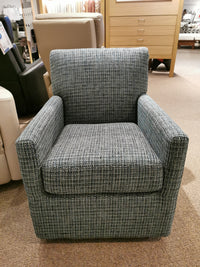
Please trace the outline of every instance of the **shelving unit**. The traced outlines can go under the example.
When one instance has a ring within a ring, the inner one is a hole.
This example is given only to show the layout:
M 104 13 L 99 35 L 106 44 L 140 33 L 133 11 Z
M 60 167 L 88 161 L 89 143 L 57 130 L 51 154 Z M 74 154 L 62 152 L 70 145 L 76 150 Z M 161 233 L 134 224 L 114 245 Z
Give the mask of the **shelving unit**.
M 23 15 L 24 25 L 27 41 L 28 50 L 29 50 L 30 59 L 31 63 L 33 62 L 32 53 L 32 48 L 33 44 L 31 35 L 32 23 L 33 20 L 35 16 L 33 5 L 33 1 L 31 0 L 21 0 L 22 11 Z

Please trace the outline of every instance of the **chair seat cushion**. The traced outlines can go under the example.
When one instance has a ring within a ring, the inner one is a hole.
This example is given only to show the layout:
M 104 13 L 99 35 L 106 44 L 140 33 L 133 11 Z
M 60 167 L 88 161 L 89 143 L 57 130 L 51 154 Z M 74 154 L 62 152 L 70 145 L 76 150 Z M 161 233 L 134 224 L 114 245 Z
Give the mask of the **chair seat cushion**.
M 42 164 L 42 174 L 45 192 L 57 194 L 76 194 L 111 193 L 151 192 L 161 190 L 163 182 L 163 168 L 161 162 L 153 150 L 140 129 L 135 123 L 107 123 L 103 124 L 67 124 L 58 138 L 46 160 Z

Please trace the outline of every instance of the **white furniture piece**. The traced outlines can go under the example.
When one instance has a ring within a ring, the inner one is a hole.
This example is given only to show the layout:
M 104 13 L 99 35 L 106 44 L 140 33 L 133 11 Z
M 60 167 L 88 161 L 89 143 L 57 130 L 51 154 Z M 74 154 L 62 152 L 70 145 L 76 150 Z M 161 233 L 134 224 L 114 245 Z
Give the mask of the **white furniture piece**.
M 7 183 L 12 180 L 20 180 L 21 176 L 18 159 L 17 155 L 16 150 L 15 142 L 18 137 L 25 128 L 32 118 L 32 116 L 28 117 L 18 118 L 15 102 L 13 96 L 10 91 L 0 86 L 0 185 Z
M 21 179 L 20 169 L 19 166 L 18 159 L 16 151 L 15 142 L 17 138 L 21 132 L 15 104 L 14 99 L 12 95 L 9 91 L 4 88 L 0 86 L 0 185 L 8 182 L 11 180 L 17 180 Z

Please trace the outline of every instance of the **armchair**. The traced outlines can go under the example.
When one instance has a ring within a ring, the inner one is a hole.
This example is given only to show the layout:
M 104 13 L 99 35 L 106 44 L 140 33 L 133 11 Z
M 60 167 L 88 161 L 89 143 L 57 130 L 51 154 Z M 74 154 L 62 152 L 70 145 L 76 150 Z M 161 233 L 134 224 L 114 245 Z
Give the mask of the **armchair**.
M 22 179 L 21 178 L 20 170 L 16 151 L 15 142 L 17 138 L 20 134 L 20 128 L 19 121 L 17 115 L 15 104 L 12 94 L 4 88 L 0 86 L 0 184 L 8 183 L 11 179 L 16 180 Z
M 13 42 L 13 48 L 4 55 L 0 50 L 0 85 L 4 87 L 9 90 L 12 94 L 14 98 L 17 110 L 18 116 L 22 116 L 35 113 L 39 111 L 39 110 L 44 104 L 47 101 L 48 97 L 45 85 L 43 79 L 43 75 L 46 71 L 43 63 L 40 58 L 28 66 L 24 64 L 23 60 L 18 50 L 17 46 Z M 6 31 L 12 43 L 14 39 L 10 19 L 6 16 L 0 14 L 0 20 L 3 24 Z
M 188 138 L 183 132 L 146 93 L 148 76 L 148 50 L 144 48 L 115 48 L 110 49 L 90 49 L 56 50 L 51 52 L 50 59 L 51 65 L 52 85 L 54 94 L 27 127 L 16 142 L 18 156 L 23 179 L 29 202 L 30 211 L 36 235 L 43 239 L 55 239 L 59 238 L 78 239 L 109 238 L 130 238 L 159 237 L 169 235 L 172 223 L 185 160 L 188 143 Z
M 45 73 L 44 78 L 45 83 L 49 96 L 52 96 L 52 92 L 50 74 L 50 64 L 49 59 L 50 51 L 54 49 L 64 49 L 87 48 L 98 48 L 102 47 L 104 40 L 104 31 L 103 18 L 102 14 L 98 13 L 69 13 L 65 14 L 59 13 L 61 14 L 39 14 L 33 22 L 34 30 L 36 35 L 36 39 L 39 52 L 47 70 L 47 73 Z

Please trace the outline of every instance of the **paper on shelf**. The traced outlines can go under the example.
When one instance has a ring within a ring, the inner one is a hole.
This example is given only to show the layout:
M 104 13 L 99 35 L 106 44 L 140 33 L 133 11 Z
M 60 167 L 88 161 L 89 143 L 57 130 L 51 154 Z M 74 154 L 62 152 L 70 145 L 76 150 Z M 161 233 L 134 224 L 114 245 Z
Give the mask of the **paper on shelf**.
M 1 21 L 0 23 L 0 47 L 3 54 L 5 55 L 13 46 L 8 36 L 6 31 L 5 30 L 3 25 Z

